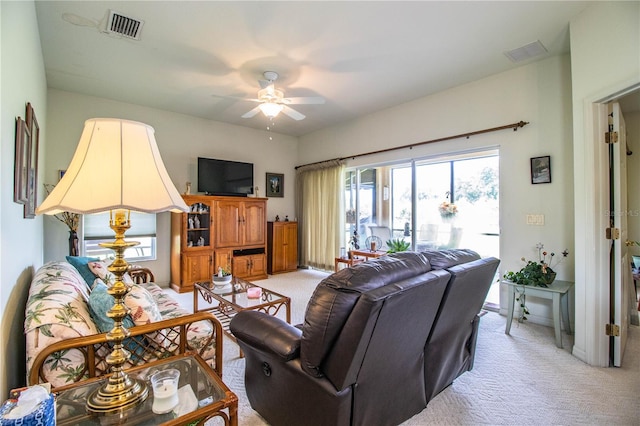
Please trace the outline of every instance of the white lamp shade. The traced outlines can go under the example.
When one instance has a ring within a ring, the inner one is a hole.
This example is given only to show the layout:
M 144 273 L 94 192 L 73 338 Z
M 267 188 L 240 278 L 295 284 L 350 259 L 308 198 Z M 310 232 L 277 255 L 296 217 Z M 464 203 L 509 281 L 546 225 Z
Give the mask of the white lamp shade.
M 84 214 L 101 212 L 118 209 L 125 209 L 149 213 L 157 213 L 166 211 L 187 212 L 188 208 L 167 173 L 158 150 L 152 127 L 142 123 L 126 120 L 106 118 L 87 119 L 77 148 L 72 160 L 63 177 L 35 212 L 39 214 L 56 214 L 64 211 Z
M 275 117 L 281 112 L 284 107 L 282 104 L 273 103 L 271 102 L 266 102 L 268 103 L 263 103 L 259 105 L 260 110 L 264 113 L 264 115 L 270 118 L 274 118 Z

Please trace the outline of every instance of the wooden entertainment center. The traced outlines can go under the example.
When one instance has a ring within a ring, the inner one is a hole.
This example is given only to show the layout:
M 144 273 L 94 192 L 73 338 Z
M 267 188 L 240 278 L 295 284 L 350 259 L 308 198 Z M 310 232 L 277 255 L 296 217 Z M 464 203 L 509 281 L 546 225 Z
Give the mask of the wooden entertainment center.
M 231 269 L 233 275 L 249 281 L 267 278 L 267 245 L 266 198 L 222 196 L 184 195 L 183 199 L 190 209 L 189 213 L 172 213 L 171 226 L 171 287 L 178 292 L 192 292 L 196 281 L 210 281 L 213 274 L 220 267 Z

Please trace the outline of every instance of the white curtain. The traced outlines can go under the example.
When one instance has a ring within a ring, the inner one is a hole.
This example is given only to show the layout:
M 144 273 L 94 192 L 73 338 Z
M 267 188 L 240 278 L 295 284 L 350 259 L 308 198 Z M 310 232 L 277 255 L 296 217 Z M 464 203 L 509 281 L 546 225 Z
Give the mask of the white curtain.
M 300 264 L 324 270 L 333 270 L 335 258 L 338 254 L 341 236 L 340 228 L 343 208 L 344 180 L 344 164 L 337 159 L 298 168 L 296 175 L 296 213 L 298 220 L 299 230 Z

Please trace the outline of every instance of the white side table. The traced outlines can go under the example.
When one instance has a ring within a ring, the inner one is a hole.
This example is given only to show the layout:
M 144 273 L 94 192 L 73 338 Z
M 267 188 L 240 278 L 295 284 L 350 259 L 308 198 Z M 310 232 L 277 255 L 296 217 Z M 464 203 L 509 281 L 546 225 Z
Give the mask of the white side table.
M 532 296 L 552 300 L 553 305 L 552 310 L 555 333 L 556 346 L 562 349 L 562 338 L 560 318 L 562 314 L 562 320 L 567 334 L 572 335 L 569 318 L 568 301 L 568 293 L 574 285 L 574 282 L 555 280 L 548 288 L 518 284 L 505 280 L 501 281 L 509 287 L 508 300 L 508 310 L 505 334 L 509 335 L 513 317 L 515 297 L 516 290 L 519 289 L 521 294 L 523 290 L 526 296 Z

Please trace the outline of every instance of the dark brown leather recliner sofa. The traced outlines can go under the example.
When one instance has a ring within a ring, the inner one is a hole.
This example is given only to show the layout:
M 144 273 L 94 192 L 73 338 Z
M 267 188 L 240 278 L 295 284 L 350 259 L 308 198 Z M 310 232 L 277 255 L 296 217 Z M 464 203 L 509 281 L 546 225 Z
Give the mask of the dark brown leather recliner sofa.
M 429 400 L 465 371 L 472 369 L 480 311 L 499 262 L 493 258 L 482 259 L 474 252 L 467 250 L 447 250 L 440 252 L 404 252 L 382 257 L 340 271 L 324 279 L 317 287 L 308 304 L 303 325 L 295 327 L 277 318 L 255 311 L 241 312 L 232 319 L 230 327 L 246 357 L 245 386 L 251 406 L 271 425 L 396 425 L 408 419 L 425 408 Z

